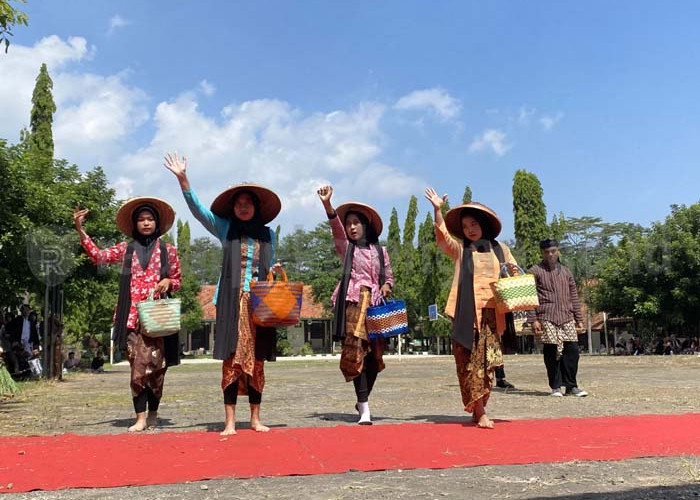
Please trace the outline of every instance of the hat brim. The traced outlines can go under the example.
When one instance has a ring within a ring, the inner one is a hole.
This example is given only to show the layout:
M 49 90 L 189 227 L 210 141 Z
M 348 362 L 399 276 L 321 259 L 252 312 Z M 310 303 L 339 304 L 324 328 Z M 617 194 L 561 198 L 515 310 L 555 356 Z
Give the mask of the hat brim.
M 143 205 L 147 205 L 153 208 L 158 214 L 161 235 L 167 233 L 173 225 L 175 220 L 175 211 L 168 203 L 161 199 L 153 197 L 138 197 L 127 200 L 118 210 L 116 216 L 116 224 L 119 230 L 128 237 L 133 237 L 134 229 L 132 215 L 135 210 Z
M 264 225 L 274 220 L 281 210 L 281 202 L 279 197 L 270 189 L 254 184 L 241 184 L 229 188 L 218 195 L 212 203 L 210 208 L 212 212 L 221 217 L 230 219 L 232 217 L 233 209 L 232 199 L 241 191 L 248 191 L 254 193 L 258 198 L 260 202 L 260 219 Z
M 372 206 L 357 202 L 349 202 L 341 205 L 336 208 L 336 213 L 344 225 L 347 213 L 353 211 L 361 213 L 366 217 L 378 236 L 381 234 L 383 227 L 383 222 L 377 211 Z
M 500 233 L 502 229 L 501 221 L 495 212 L 487 206 L 477 202 L 468 203 L 460 205 L 451 209 L 446 213 L 444 218 L 446 227 L 449 233 L 456 238 L 464 240 L 465 238 L 462 228 L 461 214 L 463 209 L 473 209 L 483 213 L 487 218 L 491 226 L 489 229 L 491 230 L 492 238 L 496 238 Z

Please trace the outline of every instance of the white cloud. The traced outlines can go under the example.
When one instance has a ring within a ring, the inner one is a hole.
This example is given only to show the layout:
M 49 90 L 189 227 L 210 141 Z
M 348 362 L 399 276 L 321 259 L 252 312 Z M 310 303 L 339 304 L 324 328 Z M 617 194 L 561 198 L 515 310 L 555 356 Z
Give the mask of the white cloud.
M 132 23 L 118 14 L 109 19 L 109 23 L 108 34 L 112 34 L 118 29 L 125 27 Z
M 135 180 L 125 177 L 121 176 L 116 179 L 116 181 L 112 182 L 111 186 L 115 191 L 115 195 L 117 199 L 127 199 L 135 196 L 134 189 Z
M 506 135 L 501 131 L 497 129 L 487 129 L 479 136 L 475 137 L 469 148 L 469 152 L 480 152 L 490 150 L 494 152 L 498 156 L 503 156 L 512 146 L 506 143 Z
M 401 110 L 431 110 L 444 120 L 455 118 L 459 113 L 461 109 L 460 101 L 452 97 L 444 90 L 440 88 L 427 89 L 414 91 L 400 98 L 394 105 L 394 109 Z
M 31 47 L 13 44 L 11 50 L 0 58 L 0 72 L 3 90 L 0 94 L 0 108 L 2 115 L 0 122 L 0 136 L 13 141 L 17 140 L 22 127 L 28 127 L 31 108 L 31 99 L 34 85 L 42 63 L 46 63 L 50 75 L 55 82 L 57 76 L 70 64 L 77 63 L 89 58 L 94 49 L 89 49 L 84 38 L 70 38 L 65 41 L 56 36 L 50 36 L 41 40 Z
M 554 115 L 543 115 L 539 120 L 545 131 L 551 130 L 564 116 L 562 112 L 559 112 Z
M 206 96 L 213 96 L 216 91 L 216 87 L 208 82 L 207 80 L 202 80 L 199 85 L 199 88 L 202 93 Z
M 281 197 L 284 209 L 277 222 L 288 230 L 301 224 L 310 229 L 324 219 L 315 191 L 321 185 L 329 183 L 336 187 L 340 203 L 344 200 L 358 198 L 382 208 L 382 203 L 393 203 L 420 189 L 425 182 L 395 167 L 381 162 L 383 135 L 379 126 L 385 107 L 375 103 L 362 103 L 354 109 L 306 115 L 280 100 L 256 100 L 225 106 L 218 120 L 202 113 L 193 94 L 186 93 L 172 101 L 158 104 L 154 117 L 156 132 L 150 144 L 138 151 L 121 157 L 114 167 L 126 177 L 134 180 L 135 194 L 153 193 L 172 201 L 181 216 L 189 217 L 175 179 L 162 165 L 164 153 L 175 150 L 187 156 L 189 177 L 201 200 L 207 205 L 221 191 L 230 185 L 246 181 L 254 182 L 273 188 Z
M 360 103 L 353 108 L 321 112 L 302 112 L 283 100 L 263 99 L 229 104 L 213 115 L 200 110 L 198 99 L 204 99 L 215 86 L 205 80 L 175 98 L 151 107 L 144 91 L 128 82 L 129 73 L 102 75 L 82 71 L 81 64 L 97 52 L 82 38 L 61 39 L 54 36 L 45 39 L 30 47 L 13 44 L 11 52 L 0 58 L 0 72 L 3 76 L 3 91 L 0 96 L 3 118 L 0 122 L 0 136 L 16 142 L 22 127 L 28 125 L 32 91 L 41 63 L 45 61 L 54 82 L 54 98 L 58 109 L 54 118 L 55 155 L 87 169 L 101 163 L 119 198 L 148 194 L 162 197 L 173 203 L 180 217 L 190 221 L 194 237 L 204 235 L 204 230 L 190 215 L 173 176 L 163 166 L 164 153 L 176 150 L 188 156 L 190 178 L 201 199 L 208 205 L 218 193 L 229 185 L 247 180 L 269 186 L 281 196 L 284 208 L 278 222 L 288 231 L 299 224 L 311 229 L 325 218 L 315 192 L 321 184 L 331 183 L 336 187 L 336 204 L 355 198 L 373 204 L 387 219 L 392 205 L 421 190 L 426 182 L 383 159 L 386 139 L 380 124 L 386 112 L 386 106 L 375 102 Z M 134 139 L 145 145 L 138 149 L 128 149 Z
M 0 72 L 3 76 L 4 91 L 0 94 L 0 107 L 3 111 L 3 118 L 0 122 L 0 136 L 13 142 L 18 140 L 20 129 L 29 126 L 31 99 L 35 81 L 42 63 L 46 63 L 49 74 L 54 82 L 53 95 L 57 108 L 53 126 L 55 149 L 55 156 L 89 167 L 98 163 L 107 163 L 120 152 L 120 143 L 148 118 L 145 92 L 126 83 L 127 73 L 104 76 L 79 71 L 78 64 L 96 55 L 96 48 L 89 48 L 85 38 L 70 38 L 65 41 L 56 36 L 50 36 L 29 47 L 13 44 L 12 50 L 0 59 Z
M 56 156 L 74 159 L 86 157 L 79 152 L 85 148 L 103 152 L 99 160 L 102 161 L 115 152 L 114 148 L 139 126 L 145 123 L 149 116 L 148 110 L 145 106 L 146 96 L 140 89 L 129 87 L 119 75 L 106 77 L 90 74 L 59 73 L 55 79 L 55 99 L 60 112 L 56 114 L 54 125 L 54 136 L 56 147 Z

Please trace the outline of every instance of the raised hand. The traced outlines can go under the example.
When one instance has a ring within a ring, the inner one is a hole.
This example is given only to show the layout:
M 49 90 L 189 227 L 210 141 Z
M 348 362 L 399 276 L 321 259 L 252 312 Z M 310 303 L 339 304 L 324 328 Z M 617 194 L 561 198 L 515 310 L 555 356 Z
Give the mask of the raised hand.
M 330 202 L 333 192 L 333 188 L 329 185 L 328 185 L 320 187 L 317 191 L 317 195 L 318 193 L 319 197 L 323 203 Z
M 165 161 L 164 166 L 179 178 L 186 177 L 186 173 L 187 161 L 184 156 L 180 159 L 177 152 L 173 153 L 167 153 L 165 157 Z
M 440 209 L 447 200 L 447 196 L 446 194 L 440 197 L 434 189 L 430 187 L 426 187 L 425 192 L 425 198 L 432 204 L 435 209 Z
M 190 186 L 186 171 L 187 167 L 187 161 L 184 156 L 180 159 L 177 152 L 173 153 L 166 153 L 164 166 L 174 174 L 177 178 L 183 191 L 189 190 Z
M 77 204 L 74 210 L 73 217 L 76 230 L 81 233 L 84 233 L 83 224 L 89 211 L 88 209 L 81 208 L 79 204 Z

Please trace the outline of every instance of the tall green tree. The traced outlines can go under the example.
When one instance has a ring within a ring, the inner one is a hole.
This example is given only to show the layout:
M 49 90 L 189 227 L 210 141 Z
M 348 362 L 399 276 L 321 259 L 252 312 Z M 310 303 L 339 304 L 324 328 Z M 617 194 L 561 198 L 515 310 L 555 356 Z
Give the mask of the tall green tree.
M 198 329 L 201 324 L 203 314 L 198 298 L 200 287 L 196 276 L 192 271 L 192 251 L 190 241 L 190 230 L 188 222 L 182 223 L 178 218 L 177 225 L 177 244 L 178 256 L 181 268 L 181 286 L 177 294 L 181 300 L 182 327 L 181 336 Z
M 470 203 L 472 200 L 472 192 L 471 187 L 467 185 L 465 188 L 464 195 L 463 193 L 462 203 L 467 204 L 465 203 Z
M 392 268 L 395 283 L 393 293 L 406 302 L 409 324 L 415 325 L 421 314 L 419 308 L 419 284 L 422 279 L 418 253 L 414 243 L 416 232 L 416 221 L 418 214 L 417 198 L 411 195 L 403 229 L 403 236 L 397 259 L 392 255 Z
M 410 199 L 403 230 L 402 247 L 414 249 L 414 241 L 416 233 L 416 221 L 418 214 L 417 198 L 413 194 Z
M 392 208 L 387 234 L 387 248 L 391 258 L 398 258 L 401 245 L 401 232 L 398 219 L 398 214 L 396 208 Z
M 564 239 L 566 232 L 566 221 L 563 213 L 560 212 L 559 216 L 553 214 L 549 227 L 550 238 L 552 238 L 557 241 L 561 241 Z
M 520 169 L 516 171 L 513 183 L 513 196 L 514 228 L 516 243 L 516 255 L 523 266 L 529 267 L 540 260 L 539 242 L 548 236 L 548 226 L 546 216 L 546 207 L 543 200 L 543 191 L 539 180 L 535 174 Z
M 198 237 L 193 240 L 191 245 L 192 255 L 192 272 L 200 285 L 211 284 L 215 284 L 218 282 L 223 255 L 223 249 L 219 243 L 208 237 Z
M 53 83 L 50 77 L 45 62 L 41 67 L 37 78 L 32 97 L 32 107 L 30 119 L 30 126 L 31 134 L 29 138 L 32 153 L 35 155 L 35 159 L 38 168 L 48 169 L 53 161 L 54 151 L 54 144 L 52 130 L 53 116 L 56 111 L 56 107 L 52 95 Z
M 19 3 L 26 3 L 26 0 L 0 0 L 0 45 L 5 44 L 5 52 L 7 53 L 10 43 L 10 39 L 13 35 L 12 31 L 15 26 L 28 25 L 28 18 L 25 13 L 12 6 L 10 2 Z

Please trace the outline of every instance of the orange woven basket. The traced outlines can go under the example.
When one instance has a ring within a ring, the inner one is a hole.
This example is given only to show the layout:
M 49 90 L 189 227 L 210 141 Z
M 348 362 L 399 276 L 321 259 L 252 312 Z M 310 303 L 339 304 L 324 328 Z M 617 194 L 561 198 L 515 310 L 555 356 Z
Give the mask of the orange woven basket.
M 278 328 L 295 325 L 299 322 L 302 301 L 303 287 L 303 282 L 289 282 L 285 270 L 281 268 L 281 280 L 275 281 L 272 270 L 268 273 L 266 281 L 256 281 L 251 284 L 251 305 L 253 313 L 253 321 L 257 326 Z

